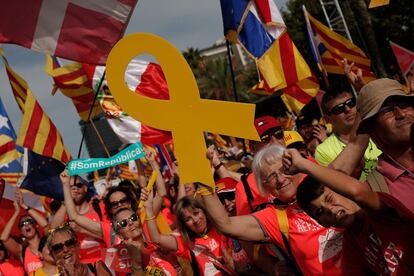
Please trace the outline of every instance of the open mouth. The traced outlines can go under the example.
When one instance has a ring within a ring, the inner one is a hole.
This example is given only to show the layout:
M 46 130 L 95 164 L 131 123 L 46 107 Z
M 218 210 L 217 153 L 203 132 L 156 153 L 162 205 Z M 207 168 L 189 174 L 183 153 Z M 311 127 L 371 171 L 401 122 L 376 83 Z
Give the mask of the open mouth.
M 342 220 L 345 216 L 346 214 L 344 210 L 339 210 L 336 214 L 335 216 L 337 220 Z
M 67 263 L 69 263 L 72 257 L 72 255 L 73 254 L 69 253 L 67 254 L 66 254 L 63 256 L 63 260 Z

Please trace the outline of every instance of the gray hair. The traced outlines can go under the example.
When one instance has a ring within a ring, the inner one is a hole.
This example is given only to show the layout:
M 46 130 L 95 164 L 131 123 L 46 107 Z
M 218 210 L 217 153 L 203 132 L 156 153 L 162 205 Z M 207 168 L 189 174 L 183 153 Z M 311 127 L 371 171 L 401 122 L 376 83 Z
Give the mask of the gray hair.
M 282 146 L 277 144 L 273 144 L 263 148 L 256 153 L 252 165 L 252 171 L 253 171 L 259 192 L 263 195 L 265 194 L 263 187 L 263 172 L 276 161 L 281 161 L 285 148 Z

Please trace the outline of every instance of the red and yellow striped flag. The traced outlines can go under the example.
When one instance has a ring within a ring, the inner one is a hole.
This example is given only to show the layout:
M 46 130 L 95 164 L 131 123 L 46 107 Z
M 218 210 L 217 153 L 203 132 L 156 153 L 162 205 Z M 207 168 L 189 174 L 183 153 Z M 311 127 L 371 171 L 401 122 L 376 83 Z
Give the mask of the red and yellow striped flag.
M 357 68 L 361 69 L 365 81 L 368 82 L 376 78 L 374 74 L 371 71 L 371 61 L 360 48 L 344 37 L 333 31 L 306 12 L 314 35 L 315 45 L 319 51 L 321 57 L 321 61 L 324 68 L 328 73 L 340 74 L 344 74 L 344 70 L 341 66 L 341 61 L 345 58 Z
M 270 88 L 274 91 L 284 88 L 306 78 L 311 77 L 312 73 L 309 67 L 286 32 L 276 40 L 265 54 L 256 61 L 262 78 L 266 82 L 264 85 Z
M 71 99 L 80 117 L 83 121 L 87 121 L 89 112 L 95 96 L 94 90 L 93 90 L 81 63 L 73 63 L 63 66 L 60 65 L 56 58 L 46 55 L 45 72 L 53 78 L 55 85 L 63 94 Z M 102 112 L 98 101 L 96 101 L 90 119 L 95 117 Z
M 17 144 L 23 147 L 30 149 L 36 153 L 62 161 L 63 163 L 67 163 L 71 158 L 69 151 L 65 147 L 60 134 L 53 123 L 48 116 L 43 110 L 35 98 L 27 84 L 28 83 L 13 70 L 12 69 L 3 55 L 3 59 L 12 89 L 16 100 L 23 113 L 21 125 L 17 139 Z

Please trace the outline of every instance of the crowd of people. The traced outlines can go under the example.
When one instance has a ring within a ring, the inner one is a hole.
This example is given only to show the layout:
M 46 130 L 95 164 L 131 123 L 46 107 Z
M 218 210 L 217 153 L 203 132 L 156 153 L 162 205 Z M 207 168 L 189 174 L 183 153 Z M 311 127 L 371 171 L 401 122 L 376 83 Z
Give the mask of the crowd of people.
M 208 147 L 206 157 L 210 162 L 217 186 L 213 187 L 200 183 L 180 183 L 178 168 L 170 182 L 165 182 L 153 153 L 148 151 L 145 158 L 158 175 L 153 188 L 147 187 L 148 178 L 141 173 L 137 181 L 122 181 L 117 185 L 109 185 L 102 196 L 88 196 L 88 182 L 79 176 L 69 176 L 66 169 L 59 175 L 65 202 L 58 202 L 52 213 L 47 217 L 26 205 L 20 191 L 16 192 L 14 206 L 15 212 L 2 231 L 0 239 L 0 275 L 68 275 L 73 276 L 96 275 L 381 275 L 414 275 L 414 155 L 413 150 L 414 96 L 407 93 L 402 85 L 395 80 L 384 78 L 365 83 L 348 69 L 348 78 L 358 91 L 357 96 L 347 90 L 333 90 L 325 94 L 321 103 L 325 124 L 312 118 L 298 117 L 295 130 L 287 130 L 279 118 L 264 116 L 256 119 L 254 123 L 261 141 L 249 141 L 250 152 L 245 152 L 236 139 L 232 139 L 232 146 L 226 149 L 213 145 Z M 16 237 L 11 235 L 16 223 L 22 236 Z

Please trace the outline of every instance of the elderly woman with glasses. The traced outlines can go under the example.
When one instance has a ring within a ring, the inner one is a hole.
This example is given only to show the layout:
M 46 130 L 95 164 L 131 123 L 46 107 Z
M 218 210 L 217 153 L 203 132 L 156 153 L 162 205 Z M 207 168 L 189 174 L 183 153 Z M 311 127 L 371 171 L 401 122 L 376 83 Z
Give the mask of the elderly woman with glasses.
M 291 176 L 284 173 L 282 162 L 284 147 L 277 145 L 270 145 L 256 153 L 253 163 L 253 171 L 261 194 L 272 194 L 277 200 L 264 209 L 247 216 L 229 216 L 214 191 L 205 186 L 202 190 L 201 202 L 221 232 L 241 240 L 259 242 L 265 241 L 273 244 L 282 249 L 285 255 L 284 259 L 290 266 L 295 267 L 305 275 L 343 275 L 340 266 L 342 246 L 342 233 L 334 229 L 326 229 L 320 225 L 299 208 L 296 202 L 296 191 L 304 175 L 300 174 Z
M 29 274 L 37 269 L 37 268 L 42 266 L 38 249 L 40 238 L 38 227 L 39 226 L 46 230 L 48 227 L 48 222 L 40 213 L 29 207 L 25 204 L 20 190 L 16 190 L 14 204 L 15 212 L 9 220 L 3 230 L 0 237 L 9 253 L 20 259 L 24 267 L 25 272 Z M 27 212 L 18 221 L 18 226 L 23 239 L 23 243 L 18 242 L 10 236 L 12 229 L 16 222 L 20 214 L 21 208 Z
M 136 210 L 127 206 L 122 206 L 112 213 L 112 219 L 111 223 L 94 221 L 84 216 L 77 213 L 75 207 L 72 197 L 70 195 L 70 178 L 66 169 L 60 176 L 63 186 L 65 200 L 65 204 L 70 219 L 86 229 L 96 234 L 106 242 L 108 248 L 105 259 L 108 259 L 108 265 L 110 269 L 116 272 L 116 275 L 124 275 L 128 273 L 133 273 L 133 275 L 138 275 L 142 274 L 144 270 L 153 275 L 162 275 L 162 273 L 169 275 L 176 275 L 182 271 L 175 259 L 161 253 L 155 245 L 148 241 L 144 236 L 143 226 Z M 114 265 L 110 260 L 118 260 Z M 137 206 L 136 201 L 132 205 Z
M 65 224 L 64 226 L 51 230 L 46 243 L 49 250 L 58 267 L 59 273 L 60 276 L 90 276 L 88 275 L 110 276 L 111 274 L 105 265 L 102 261 L 98 261 L 94 264 L 84 264 L 80 262 L 80 257 L 79 252 L 80 246 L 74 231 L 70 226 Z

